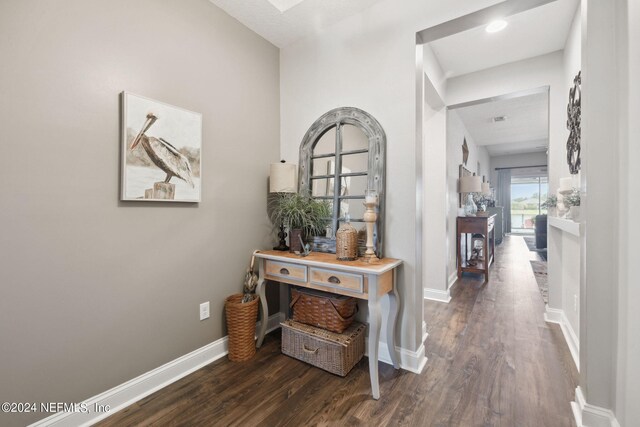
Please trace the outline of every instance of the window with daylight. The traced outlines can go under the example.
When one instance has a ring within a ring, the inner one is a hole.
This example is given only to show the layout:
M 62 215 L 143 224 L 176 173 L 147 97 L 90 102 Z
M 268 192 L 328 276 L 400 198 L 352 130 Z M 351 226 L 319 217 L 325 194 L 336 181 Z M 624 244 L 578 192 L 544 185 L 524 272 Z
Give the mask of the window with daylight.
M 535 215 L 546 214 L 546 209 L 541 206 L 547 200 L 548 184 L 548 178 L 545 174 L 544 176 L 516 177 L 511 177 L 511 227 L 513 232 L 533 232 L 535 225 Z

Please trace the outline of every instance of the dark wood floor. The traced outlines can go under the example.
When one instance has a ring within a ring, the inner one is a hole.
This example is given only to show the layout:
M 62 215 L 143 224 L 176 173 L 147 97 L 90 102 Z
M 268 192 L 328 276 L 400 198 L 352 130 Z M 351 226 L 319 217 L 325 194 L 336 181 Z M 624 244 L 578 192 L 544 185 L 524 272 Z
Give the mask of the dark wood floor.
M 117 413 L 99 424 L 105 426 L 153 425 L 215 425 L 262 426 L 354 425 L 463 426 L 574 426 L 569 403 L 572 399 L 577 379 L 577 373 L 559 327 L 545 323 L 542 315 L 544 308 L 529 262 L 538 255 L 528 251 L 522 238 L 513 236 L 499 246 L 490 282 L 484 285 L 479 277 L 467 276 L 457 284 L 454 299 L 448 304 L 426 301 L 425 308 L 429 336 L 425 345 L 429 363 L 421 375 L 395 370 L 386 364 L 380 363 L 381 399 L 377 401 L 371 399 L 366 357 L 343 379 L 280 354 L 279 331 L 269 334 L 254 360 L 246 363 L 232 363 L 224 359 L 211 364 Z

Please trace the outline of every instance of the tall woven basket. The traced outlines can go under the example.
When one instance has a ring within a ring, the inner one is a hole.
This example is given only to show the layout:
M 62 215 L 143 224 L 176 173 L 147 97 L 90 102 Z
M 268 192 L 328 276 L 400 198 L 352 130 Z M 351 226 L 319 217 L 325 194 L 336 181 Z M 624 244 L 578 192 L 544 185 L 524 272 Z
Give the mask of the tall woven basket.
M 340 227 L 336 233 L 336 258 L 339 260 L 356 260 L 358 256 L 357 230 L 348 222 L 344 222 Z
M 241 303 L 243 296 L 242 294 L 235 294 L 228 297 L 225 301 L 225 308 L 229 340 L 228 341 L 229 352 L 228 356 L 231 361 L 242 362 L 250 359 L 256 354 L 255 337 L 255 330 L 257 318 L 259 298 L 256 296 L 251 302 L 245 303 Z

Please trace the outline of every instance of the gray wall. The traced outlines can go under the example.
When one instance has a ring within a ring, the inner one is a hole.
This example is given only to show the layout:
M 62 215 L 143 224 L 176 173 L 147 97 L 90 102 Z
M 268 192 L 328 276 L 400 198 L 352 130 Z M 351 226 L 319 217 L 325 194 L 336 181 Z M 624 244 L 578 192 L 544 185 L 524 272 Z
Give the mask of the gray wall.
M 491 157 L 490 160 L 490 182 L 493 187 L 497 187 L 498 181 L 496 168 L 511 168 L 529 166 L 539 166 L 548 164 L 547 154 L 544 152 L 537 152 L 533 153 L 526 153 L 506 155 Z
M 3 0 L 0 6 L 0 182 L 2 237 L 0 241 L 0 395 L 2 401 L 31 402 L 76 402 L 110 388 L 224 336 L 223 305 L 225 296 L 241 290 L 244 271 L 252 250 L 272 243 L 265 207 L 269 163 L 279 158 L 279 50 L 205 0 L 66 0 L 62 2 L 27 0 Z M 123 89 L 203 114 L 203 171 L 201 204 L 147 204 L 119 202 L 119 94 Z M 43 416 L 2 416 L 0 425 L 21 425 Z M 211 319 L 198 321 L 198 304 L 211 300 Z

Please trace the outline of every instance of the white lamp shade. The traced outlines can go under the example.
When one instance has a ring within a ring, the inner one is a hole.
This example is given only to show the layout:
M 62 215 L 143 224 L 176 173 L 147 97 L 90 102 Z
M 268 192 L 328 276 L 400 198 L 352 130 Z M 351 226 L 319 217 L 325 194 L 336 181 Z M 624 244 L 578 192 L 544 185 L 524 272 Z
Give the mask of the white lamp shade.
M 483 191 L 481 191 L 483 195 L 492 195 L 490 185 L 488 182 L 483 182 L 481 186 L 482 190 Z
M 272 193 L 293 193 L 297 192 L 296 164 L 282 163 L 272 163 L 270 166 L 270 187 L 269 191 Z
M 570 177 L 563 177 L 565 178 L 560 178 L 559 189 L 560 191 L 564 191 L 571 190 L 572 188 L 572 178 Z
M 463 176 L 465 177 L 460 177 L 459 182 L 459 193 L 478 193 L 482 191 L 482 178 L 478 176 Z

